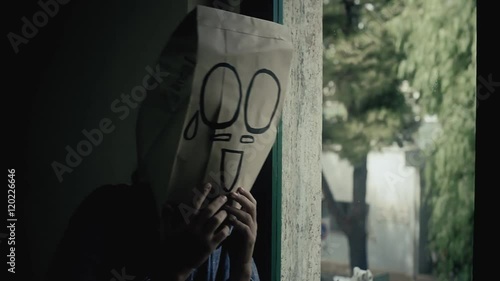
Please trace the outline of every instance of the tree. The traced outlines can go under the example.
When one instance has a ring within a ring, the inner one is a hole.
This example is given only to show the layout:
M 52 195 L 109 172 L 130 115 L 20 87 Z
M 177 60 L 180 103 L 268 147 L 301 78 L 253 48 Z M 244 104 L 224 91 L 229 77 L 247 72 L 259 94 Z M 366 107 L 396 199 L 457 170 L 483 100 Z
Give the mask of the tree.
M 426 202 L 431 207 L 431 217 L 429 223 L 429 240 L 431 249 L 437 254 L 436 272 L 441 280 L 471 280 L 473 243 L 475 140 L 475 126 L 476 14 L 475 1 L 462 0 L 454 1 L 438 1 L 408 0 L 404 12 L 392 20 L 388 26 L 396 41 L 395 47 L 405 55 L 398 68 L 398 78 L 409 80 L 412 88 L 416 88 L 421 94 L 421 105 L 424 114 L 437 114 L 443 133 L 432 141 L 426 152 L 426 172 L 425 176 L 428 187 L 425 192 Z
M 406 95 L 400 90 L 401 80 L 397 75 L 397 67 L 404 56 L 395 46 L 394 39 L 387 30 L 386 23 L 401 11 L 399 1 L 378 0 L 361 6 L 358 1 L 326 2 L 324 8 L 324 94 L 323 141 L 325 149 L 334 149 L 341 158 L 347 159 L 354 166 L 353 179 L 353 200 L 350 211 L 345 214 L 339 211 L 331 194 L 329 199 L 331 210 L 348 238 L 350 251 L 350 266 L 367 269 L 366 224 L 367 207 L 366 202 L 367 156 L 370 151 L 397 143 L 402 146 L 407 142 L 412 142 L 413 133 L 419 126 L 414 117 L 414 109 L 411 105 L 412 96 Z

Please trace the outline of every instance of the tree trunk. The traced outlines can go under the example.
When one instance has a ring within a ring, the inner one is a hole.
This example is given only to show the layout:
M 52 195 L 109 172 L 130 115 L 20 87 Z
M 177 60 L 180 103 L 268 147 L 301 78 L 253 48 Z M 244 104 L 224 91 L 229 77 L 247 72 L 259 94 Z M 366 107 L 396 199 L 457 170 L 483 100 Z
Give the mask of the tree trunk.
M 364 270 L 368 269 L 367 254 L 367 237 L 366 228 L 367 206 L 365 202 L 366 200 L 367 178 L 367 156 L 365 156 L 361 162 L 354 164 L 353 179 L 353 202 L 351 208 L 351 232 L 348 234 L 350 258 L 350 264 L 351 268 L 358 267 Z
M 322 172 L 322 190 L 325 197 L 326 205 L 326 206 L 328 210 L 332 216 L 336 221 L 343 232 L 347 232 L 348 230 L 343 228 L 347 226 L 346 219 L 346 215 L 343 211 L 338 205 L 338 204 L 335 199 L 334 195 L 331 190 L 330 187 L 326 181 L 324 174 L 324 172 Z
M 348 236 L 349 250 L 350 268 L 358 267 L 364 270 L 368 270 L 367 255 L 367 240 L 366 233 L 363 228 L 359 227 L 357 230 L 355 226 L 352 233 Z
M 339 206 L 335 199 L 333 194 L 323 174 L 322 175 L 322 187 L 328 208 L 330 212 L 335 218 L 339 226 L 346 235 L 349 243 L 349 248 L 350 268 L 358 267 L 364 270 L 368 269 L 367 254 L 367 240 L 366 225 L 367 209 L 366 200 L 367 170 L 366 155 L 360 162 L 354 165 L 353 180 L 353 201 L 347 214 Z

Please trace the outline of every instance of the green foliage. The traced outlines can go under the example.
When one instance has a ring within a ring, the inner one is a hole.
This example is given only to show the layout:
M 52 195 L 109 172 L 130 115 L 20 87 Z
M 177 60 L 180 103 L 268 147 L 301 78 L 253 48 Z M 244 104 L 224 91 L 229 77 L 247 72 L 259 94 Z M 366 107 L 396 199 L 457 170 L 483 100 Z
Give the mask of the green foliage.
M 324 7 L 324 113 L 323 136 L 325 147 L 333 143 L 341 146 L 340 156 L 355 164 L 371 150 L 397 142 L 412 141 L 412 134 L 418 125 L 413 115 L 437 114 L 442 134 L 433 141 L 432 149 L 427 152 L 425 176 L 427 184 L 425 204 L 431 207 L 432 212 L 429 224 L 429 241 L 432 250 L 438 254 L 436 272 L 441 280 L 471 280 L 472 260 L 475 148 L 475 128 L 476 14 L 475 2 L 466 0 L 449 1 L 417 0 L 376 0 L 372 1 L 326 0 Z M 401 81 L 409 81 L 412 91 L 400 90 Z M 412 97 L 414 90 L 418 90 L 416 97 Z M 345 9 L 350 2 L 349 12 Z
M 438 254 L 439 259 L 435 267 L 440 280 L 450 280 L 450 275 L 455 280 L 471 280 L 472 264 L 473 236 L 475 144 L 475 126 L 476 12 L 475 2 L 466 0 L 450 1 L 410 0 L 402 13 L 388 24 L 392 33 L 396 39 L 395 46 L 407 56 L 398 67 L 398 78 L 409 79 L 412 87 L 420 90 L 423 113 L 437 114 L 443 133 L 435 142 L 427 160 L 426 175 L 428 186 L 426 198 L 432 212 L 429 224 L 429 240 L 432 250 Z
M 413 110 L 408 101 L 408 97 L 398 89 L 402 81 L 397 76 L 397 67 L 404 57 L 394 44 L 394 39 L 386 29 L 386 22 L 400 12 L 391 2 L 379 0 L 352 6 L 349 15 L 345 13 L 345 2 L 330 0 L 324 7 L 324 42 L 325 46 L 324 57 L 324 106 L 323 141 L 326 147 L 330 144 L 340 145 L 339 156 L 348 160 L 354 165 L 363 159 L 371 150 L 398 143 L 402 145 L 404 141 L 411 141 L 412 132 L 417 128 Z M 354 17 L 349 21 L 348 16 Z

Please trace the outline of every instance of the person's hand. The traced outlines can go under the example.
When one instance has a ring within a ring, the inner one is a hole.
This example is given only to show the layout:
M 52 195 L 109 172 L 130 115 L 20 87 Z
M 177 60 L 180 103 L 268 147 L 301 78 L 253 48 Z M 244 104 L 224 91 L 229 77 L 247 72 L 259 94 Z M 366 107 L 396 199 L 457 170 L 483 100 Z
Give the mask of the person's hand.
M 194 213 L 186 220 L 179 219 L 180 215 L 171 205 L 166 207 L 163 217 L 166 235 L 163 250 L 167 256 L 166 261 L 167 264 L 159 265 L 169 269 L 165 277 L 169 280 L 186 280 L 193 270 L 202 265 L 213 251 L 217 248 L 219 244 L 229 236 L 230 230 L 229 226 L 221 224 L 227 218 L 227 212 L 223 210 L 219 210 L 227 201 L 226 196 L 220 196 L 216 198 L 204 208 L 202 208 L 204 202 L 212 187 L 210 184 L 206 184 L 198 197 L 193 200 L 193 205 Z
M 241 205 L 241 210 L 228 204 L 224 205 L 223 209 L 229 214 L 228 223 L 234 227 L 230 235 L 224 243 L 228 246 L 228 252 L 230 257 L 231 267 L 230 272 L 231 276 L 231 280 L 250 280 L 250 276 L 252 271 L 252 257 L 255 245 L 257 234 L 257 211 L 256 206 L 257 202 L 251 193 L 240 187 L 234 192 L 230 193 L 229 197 L 233 200 Z

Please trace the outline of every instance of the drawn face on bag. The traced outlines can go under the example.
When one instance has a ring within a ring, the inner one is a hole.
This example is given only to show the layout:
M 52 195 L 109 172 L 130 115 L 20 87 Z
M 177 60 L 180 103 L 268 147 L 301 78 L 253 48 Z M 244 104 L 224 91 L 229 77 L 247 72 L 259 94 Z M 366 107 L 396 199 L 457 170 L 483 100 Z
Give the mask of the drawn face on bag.
M 169 74 L 159 86 L 148 93 L 146 99 L 142 102 L 137 121 L 136 134 L 139 180 L 150 183 L 158 206 L 166 200 L 173 202 L 191 202 L 200 195 L 195 187 L 208 182 L 214 187 L 208 199 L 233 190 L 238 186 L 250 191 L 274 144 L 289 79 L 293 50 L 289 30 L 282 25 L 202 6 L 198 6 L 183 22 L 168 42 L 159 59 L 160 70 Z
M 200 130 L 209 130 L 208 135 L 212 143 L 211 154 L 206 173 L 210 176 L 210 180 L 220 186 L 226 192 L 233 190 L 247 165 L 263 166 L 262 157 L 255 157 L 259 153 L 268 153 L 274 142 L 276 134 L 277 110 L 282 98 L 281 87 L 278 77 L 269 69 L 247 70 L 242 76 L 238 71 L 245 71 L 225 62 L 221 62 L 214 65 L 204 76 L 199 93 L 199 101 L 197 107 L 184 128 L 183 137 L 185 141 L 196 141 Z

